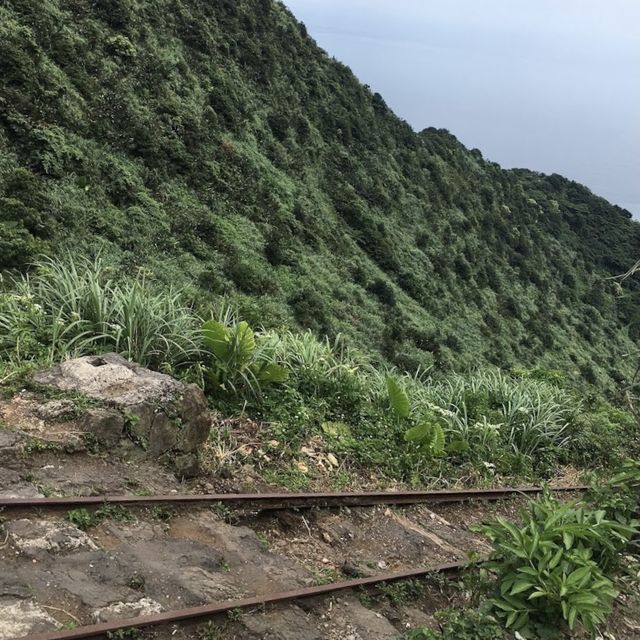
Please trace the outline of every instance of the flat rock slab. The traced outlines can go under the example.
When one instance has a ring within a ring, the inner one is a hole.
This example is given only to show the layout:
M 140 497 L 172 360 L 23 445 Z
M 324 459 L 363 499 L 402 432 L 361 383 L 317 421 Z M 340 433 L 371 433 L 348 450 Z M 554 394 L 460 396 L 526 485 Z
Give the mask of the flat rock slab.
M 140 599 L 141 594 L 130 586 L 131 578 L 135 575 L 129 558 L 99 550 L 76 553 L 50 560 L 45 566 L 36 565 L 37 574 L 30 574 L 36 595 L 51 593 L 62 593 L 92 611 L 102 609 L 119 602 L 132 602 Z
M 0 497 L 7 498 L 14 498 L 43 497 L 33 484 L 21 480 L 20 475 L 15 471 L 0 466 Z
M 43 609 L 39 607 L 31 601 L 9 597 L 0 597 L 0 640 L 10 640 L 22 637 L 30 634 L 55 630 L 58 626 L 55 620 Z
M 244 526 L 233 526 L 220 521 L 212 512 L 202 511 L 196 514 L 176 518 L 172 521 L 170 531 L 171 535 L 189 539 L 194 542 L 201 541 L 218 550 L 231 568 L 234 578 L 249 594 L 257 594 L 288 590 L 292 588 L 312 586 L 314 582 L 313 574 L 290 559 L 265 549 L 254 530 Z
M 319 632 L 316 621 L 297 606 L 292 605 L 285 608 L 274 609 L 263 614 L 246 614 L 241 617 L 241 622 L 249 634 L 246 638 L 265 640 L 299 640 L 303 638 L 307 640 L 322 640 L 324 636 Z
M 32 592 L 28 584 L 16 578 L 14 575 L 10 574 L 11 575 L 0 576 L 0 599 L 28 599 L 32 596 Z
M 356 640 L 397 640 L 399 633 L 388 619 L 379 613 L 363 606 L 356 597 L 349 595 L 339 600 L 333 608 L 326 614 L 339 631 L 338 637 Z
M 183 385 L 169 376 L 152 371 L 129 361 L 116 354 L 106 354 L 98 356 L 88 356 L 66 361 L 50 369 L 38 372 L 33 377 L 37 383 L 54 387 L 61 390 L 81 393 L 95 399 L 104 401 L 117 406 L 126 406 L 149 402 L 170 402 L 180 391 Z
M 169 493 L 179 487 L 173 474 L 152 461 L 142 460 L 130 464 L 115 460 L 106 460 L 99 457 L 76 453 L 74 456 L 50 457 L 52 463 L 43 465 L 41 458 L 31 457 L 25 458 L 23 465 L 28 469 L 33 483 L 46 488 L 53 495 L 72 495 L 83 496 L 100 494 L 104 495 L 128 493 L 139 488 L 151 493 Z
M 20 434 L 13 431 L 5 430 L 0 428 L 0 449 L 16 448 L 23 440 L 23 438 Z
M 12 544 L 22 553 L 30 557 L 36 557 L 49 553 L 59 553 L 75 551 L 82 549 L 98 549 L 95 544 L 88 535 L 70 523 L 62 521 L 20 519 L 8 522 L 5 526 Z
M 0 465 L 17 467 L 20 467 L 20 458 L 23 451 L 24 436 L 14 432 L 0 428 Z M 2 412 L 0 406 L 0 417 L 2 417 Z

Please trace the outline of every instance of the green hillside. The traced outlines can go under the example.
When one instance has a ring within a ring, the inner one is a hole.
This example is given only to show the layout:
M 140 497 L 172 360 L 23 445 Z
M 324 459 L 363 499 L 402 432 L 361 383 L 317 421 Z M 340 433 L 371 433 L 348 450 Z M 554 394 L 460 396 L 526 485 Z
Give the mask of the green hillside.
M 633 294 L 618 299 L 610 276 L 623 272 L 640 256 L 640 226 L 624 211 L 568 179 L 522 170 L 505 171 L 443 130 L 413 131 L 345 67 L 322 51 L 284 7 L 269 0 L 156 0 L 5 0 L 0 7 L 0 270 L 24 270 L 37 253 L 101 253 L 126 273 L 142 267 L 164 282 L 194 285 L 193 298 L 203 307 L 225 295 L 253 325 L 305 327 L 330 336 L 342 332 L 361 350 L 406 369 L 434 363 L 444 371 L 491 363 L 503 367 L 559 368 L 606 388 L 629 373 L 624 356 L 633 348 L 633 318 L 639 313 Z

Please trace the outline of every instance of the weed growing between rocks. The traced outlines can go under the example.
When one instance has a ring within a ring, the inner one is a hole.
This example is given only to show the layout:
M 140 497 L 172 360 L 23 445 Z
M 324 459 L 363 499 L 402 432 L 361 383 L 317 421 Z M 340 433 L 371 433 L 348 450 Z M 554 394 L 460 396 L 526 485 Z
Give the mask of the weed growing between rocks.
M 210 621 L 210 622 L 200 626 L 196 632 L 198 640 L 224 640 L 226 637 L 227 629 L 227 625 L 223 623 L 224 624 L 215 623 Z
M 239 517 L 236 511 L 223 502 L 216 502 L 211 505 L 212 509 L 221 520 L 228 524 L 235 524 L 239 521 Z
M 119 505 L 113 505 L 106 503 L 94 511 L 90 511 L 84 508 L 75 509 L 67 512 L 67 520 L 83 531 L 96 526 L 105 520 L 113 520 L 121 522 L 131 522 L 135 521 L 135 516 L 126 508 Z
M 416 599 L 423 594 L 425 587 L 424 582 L 417 580 L 404 580 L 396 582 L 383 584 L 380 588 L 381 593 L 388 598 L 392 605 L 399 606 Z
M 161 522 L 169 522 L 178 514 L 175 510 L 167 507 L 161 506 L 154 506 L 151 510 L 150 514 L 152 518 Z
M 137 640 L 142 637 L 142 633 L 140 629 L 134 628 L 129 628 L 127 629 L 119 629 L 115 631 L 107 632 L 107 636 L 108 640 Z
M 440 611 L 438 617 L 441 627 L 440 631 L 422 628 L 413 630 L 404 636 L 404 640 L 502 640 L 507 638 L 506 633 L 495 617 L 474 609 L 460 609 L 456 608 Z

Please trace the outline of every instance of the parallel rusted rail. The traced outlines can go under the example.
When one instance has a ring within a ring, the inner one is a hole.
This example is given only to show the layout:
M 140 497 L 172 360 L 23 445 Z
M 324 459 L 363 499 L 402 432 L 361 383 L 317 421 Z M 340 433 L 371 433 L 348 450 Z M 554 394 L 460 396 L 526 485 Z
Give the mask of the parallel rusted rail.
M 375 492 L 280 493 L 214 494 L 175 494 L 144 496 L 124 495 L 85 496 L 44 498 L 0 498 L 0 508 L 8 509 L 17 508 L 69 508 L 99 506 L 105 503 L 122 505 L 191 504 L 202 504 L 221 503 L 240 508 L 254 508 L 260 510 L 275 510 L 295 508 L 388 505 L 409 505 L 421 503 L 452 503 L 473 500 L 493 501 L 519 495 L 532 496 L 540 493 L 544 490 L 539 487 L 517 487 L 513 488 L 425 491 Z M 551 488 L 554 493 L 581 492 L 586 490 L 587 486 L 563 486 Z
M 236 507 L 269 510 L 295 508 L 388 505 L 407 505 L 423 503 L 439 504 L 478 500 L 493 501 L 519 495 L 529 496 L 541 493 L 543 489 L 538 487 L 433 491 L 373 492 L 312 493 L 218 494 L 177 494 L 146 496 L 103 496 L 48 498 L 0 498 L 0 508 L 59 508 L 99 506 L 105 503 L 125 505 L 191 504 L 223 503 Z M 340 591 L 409 579 L 421 578 L 431 574 L 454 575 L 471 563 L 466 561 L 431 566 L 402 572 L 390 573 L 283 592 L 227 601 L 140 617 L 27 636 L 21 640 L 75 640 L 105 636 L 116 632 L 182 622 L 198 622 L 233 610 L 246 609 L 330 594 Z M 564 486 L 551 488 L 555 492 L 565 493 L 586 491 L 587 486 Z
M 403 572 L 391 573 L 339 582 L 243 599 L 232 600 L 157 614 L 85 626 L 70 630 L 64 630 L 31 635 L 22 638 L 22 640 L 77 640 L 96 637 L 135 628 L 139 629 L 172 623 L 201 621 L 229 611 L 256 607 L 267 604 L 285 603 L 295 600 L 326 595 L 340 591 L 409 579 L 421 578 L 434 573 L 454 575 L 470 563 L 460 562 L 432 566 Z

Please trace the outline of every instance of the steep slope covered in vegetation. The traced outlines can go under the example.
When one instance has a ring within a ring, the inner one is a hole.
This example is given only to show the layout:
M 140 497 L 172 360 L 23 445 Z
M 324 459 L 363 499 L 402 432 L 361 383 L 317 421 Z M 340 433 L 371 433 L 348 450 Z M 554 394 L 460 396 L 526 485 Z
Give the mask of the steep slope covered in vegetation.
M 627 374 L 624 356 L 634 346 L 628 328 L 638 308 L 632 294 L 619 301 L 608 277 L 622 272 L 640 255 L 640 226 L 626 212 L 567 179 L 522 170 L 507 171 L 466 148 L 445 130 L 413 131 L 345 67 L 322 52 L 284 7 L 269 0 L 160 0 L 150 3 L 139 0 L 6 0 L 0 8 L 0 269 L 25 269 L 30 259 L 39 252 L 95 252 L 97 248 L 127 272 L 142 266 L 166 281 L 198 283 L 194 296 L 204 306 L 216 296 L 226 295 L 253 324 L 303 326 L 328 335 L 344 332 L 355 344 L 377 357 L 409 369 L 434 363 L 444 369 L 479 365 L 558 367 L 606 386 Z

